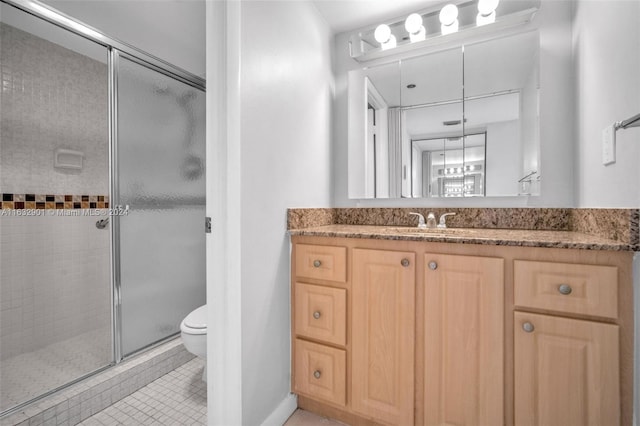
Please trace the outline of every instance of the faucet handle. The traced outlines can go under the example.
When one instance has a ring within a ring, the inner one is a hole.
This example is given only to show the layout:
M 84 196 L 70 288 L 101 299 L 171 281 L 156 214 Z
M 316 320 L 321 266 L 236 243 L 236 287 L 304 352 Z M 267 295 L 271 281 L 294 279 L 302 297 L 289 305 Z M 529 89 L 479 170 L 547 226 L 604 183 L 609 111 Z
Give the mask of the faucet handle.
M 409 215 L 413 215 L 418 216 L 418 228 L 422 229 L 425 228 L 426 228 L 425 219 L 423 215 L 419 213 L 414 212 L 410 212 Z
M 438 226 L 437 224 L 437 228 L 447 228 L 446 223 L 446 217 L 449 216 L 456 215 L 456 213 L 452 213 L 452 212 L 450 213 L 445 213 L 440 216 Z

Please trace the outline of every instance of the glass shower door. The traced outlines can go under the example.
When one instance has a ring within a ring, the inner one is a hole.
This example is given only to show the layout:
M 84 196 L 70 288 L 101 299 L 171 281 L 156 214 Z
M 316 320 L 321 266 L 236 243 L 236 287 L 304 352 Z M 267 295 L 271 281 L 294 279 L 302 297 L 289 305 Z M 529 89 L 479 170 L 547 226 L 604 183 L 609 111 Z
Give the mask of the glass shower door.
M 106 48 L 7 4 L 0 3 L 0 177 L 0 368 L 0 415 L 110 365 L 113 361 L 111 308 L 112 294 L 109 254 L 111 250 L 109 229 L 97 229 L 96 220 L 106 218 L 109 195 L 108 55 Z
M 116 56 L 117 70 L 117 136 L 116 151 L 117 177 L 114 181 L 114 204 L 121 207 L 121 214 L 113 218 L 119 232 L 119 286 L 121 303 L 121 354 L 125 356 L 179 332 L 180 321 L 192 310 L 205 303 L 205 235 L 204 231 L 205 205 L 205 95 L 203 91 L 141 64 L 121 54 Z

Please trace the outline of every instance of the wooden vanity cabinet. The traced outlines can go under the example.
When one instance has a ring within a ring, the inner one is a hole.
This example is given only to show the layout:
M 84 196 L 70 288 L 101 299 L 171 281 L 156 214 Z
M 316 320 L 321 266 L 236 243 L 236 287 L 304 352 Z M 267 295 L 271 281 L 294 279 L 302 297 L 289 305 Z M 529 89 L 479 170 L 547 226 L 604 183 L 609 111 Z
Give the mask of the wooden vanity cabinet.
M 414 423 L 415 282 L 416 274 L 414 252 L 360 249 L 354 248 L 352 262 L 352 315 L 351 386 L 352 392 L 351 405 L 354 412 L 390 424 L 406 425 Z
M 618 325 L 521 312 L 515 312 L 515 424 L 519 426 L 533 425 L 545 426 L 620 425 Z
M 345 350 L 347 329 L 347 291 L 344 287 L 347 280 L 346 273 L 346 248 L 338 246 L 297 244 L 294 249 L 294 267 L 292 295 L 293 329 L 295 338 L 293 342 L 293 390 L 297 393 L 340 406 L 346 406 L 347 387 L 346 383 L 347 375 L 346 371 L 347 355 Z
M 618 320 L 618 268 L 610 266 L 515 260 L 514 265 L 514 289 L 516 310 L 539 309 L 549 311 L 548 315 L 516 311 L 514 315 L 515 401 L 515 425 L 549 426 L 620 425 L 619 326 L 604 321 Z M 564 318 L 568 314 L 597 315 L 603 319 L 584 319 Z
M 632 253 L 529 247 L 520 247 L 348 238 L 293 236 L 292 267 L 293 389 L 298 395 L 298 407 L 354 425 L 540 425 L 632 425 L 633 307 L 631 269 Z M 531 323 L 535 330 L 528 333 L 523 324 Z
M 433 253 L 426 253 L 424 257 L 425 262 L 424 272 L 424 425 L 502 425 L 504 421 L 504 260 L 499 258 L 467 256 Z

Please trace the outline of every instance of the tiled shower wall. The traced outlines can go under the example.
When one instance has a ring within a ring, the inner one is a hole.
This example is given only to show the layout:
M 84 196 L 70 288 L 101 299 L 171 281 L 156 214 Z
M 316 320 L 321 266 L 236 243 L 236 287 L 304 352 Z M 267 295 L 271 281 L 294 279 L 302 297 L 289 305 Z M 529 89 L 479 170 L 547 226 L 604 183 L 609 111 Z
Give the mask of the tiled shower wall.
M 106 63 L 100 62 L 0 22 L 0 70 L 2 81 L 0 96 L 0 194 L 91 194 L 108 195 L 108 87 Z M 80 334 L 93 331 L 103 333 L 107 340 L 110 334 L 110 308 L 109 229 L 98 230 L 95 221 L 107 216 L 62 216 L 54 210 L 41 210 L 42 215 L 14 216 L 4 209 L 0 221 L 0 360 L 35 350 Z M 54 153 L 59 147 L 84 153 L 84 167 L 80 170 L 54 169 Z M 71 210 L 80 213 L 89 210 Z
M 89 331 L 101 332 L 108 340 L 110 335 L 110 238 L 108 229 L 96 229 L 96 216 L 51 216 L 20 217 L 0 216 L 0 266 L 0 301 L 0 360 L 35 350 Z
M 5 24 L 0 23 L 0 70 L 2 79 L 0 141 L 0 193 L 67 194 L 108 194 L 108 76 L 105 51 L 105 64 Z M 84 153 L 84 167 L 80 171 L 54 168 L 54 151 L 59 148 L 77 151 Z

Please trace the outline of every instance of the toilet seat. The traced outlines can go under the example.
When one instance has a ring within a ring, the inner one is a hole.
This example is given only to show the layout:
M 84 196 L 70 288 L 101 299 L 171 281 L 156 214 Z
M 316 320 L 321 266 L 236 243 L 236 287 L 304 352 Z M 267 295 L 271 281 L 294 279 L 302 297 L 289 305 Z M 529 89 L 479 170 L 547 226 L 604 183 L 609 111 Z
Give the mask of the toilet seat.
M 189 315 L 188 314 L 182 322 L 180 328 L 182 332 L 195 335 L 207 334 L 207 317 L 206 304 L 192 311 Z

